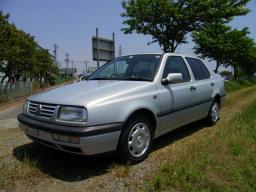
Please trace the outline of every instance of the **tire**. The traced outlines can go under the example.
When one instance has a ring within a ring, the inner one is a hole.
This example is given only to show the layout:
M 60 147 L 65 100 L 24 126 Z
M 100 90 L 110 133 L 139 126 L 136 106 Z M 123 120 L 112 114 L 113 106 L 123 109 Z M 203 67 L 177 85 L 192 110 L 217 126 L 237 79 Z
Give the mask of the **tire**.
M 147 158 L 151 148 L 153 135 L 152 126 L 148 118 L 142 115 L 137 115 L 133 117 L 128 121 L 122 134 L 119 141 L 117 153 L 117 160 L 121 163 L 126 163 L 135 164 L 140 162 Z
M 219 104 L 217 100 L 214 100 L 211 105 L 209 112 L 206 118 L 206 122 L 210 125 L 215 125 L 219 119 Z

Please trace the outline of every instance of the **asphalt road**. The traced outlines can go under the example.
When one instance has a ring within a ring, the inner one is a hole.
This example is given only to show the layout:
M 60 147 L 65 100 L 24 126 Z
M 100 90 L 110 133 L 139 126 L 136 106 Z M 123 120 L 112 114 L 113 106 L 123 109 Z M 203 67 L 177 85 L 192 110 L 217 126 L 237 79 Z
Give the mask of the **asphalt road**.
M 20 102 L 13 106 L 7 108 L 0 111 L 0 129 L 5 128 L 16 128 L 18 127 L 17 116 L 22 110 L 23 102 Z
M 17 128 L 18 126 L 17 115 L 22 112 L 23 102 L 24 101 L 19 101 L 21 102 L 14 103 L 16 104 L 10 107 L 9 106 L 5 109 L 1 109 L 0 112 L 0 129 L 5 128 Z M 56 88 L 62 86 L 66 85 L 65 84 L 62 84 L 58 85 L 48 88 L 44 90 L 42 91 L 44 91 Z

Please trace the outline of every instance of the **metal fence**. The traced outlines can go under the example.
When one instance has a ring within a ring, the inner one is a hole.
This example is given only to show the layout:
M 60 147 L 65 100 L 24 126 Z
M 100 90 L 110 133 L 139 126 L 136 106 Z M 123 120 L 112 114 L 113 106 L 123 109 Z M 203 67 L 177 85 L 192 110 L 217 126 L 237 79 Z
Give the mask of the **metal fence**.
M 0 84 L 0 103 L 2 103 L 10 100 L 14 100 L 19 97 L 26 96 L 32 94 L 33 87 L 33 83 L 31 82 L 17 82 L 13 84 L 8 83 Z

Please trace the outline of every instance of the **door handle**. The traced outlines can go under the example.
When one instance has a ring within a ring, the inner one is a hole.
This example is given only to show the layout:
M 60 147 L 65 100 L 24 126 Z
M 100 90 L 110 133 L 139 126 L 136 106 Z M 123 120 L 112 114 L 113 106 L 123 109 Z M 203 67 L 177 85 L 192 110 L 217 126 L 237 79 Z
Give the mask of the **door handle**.
M 196 89 L 196 87 L 195 86 L 191 86 L 190 89 L 190 91 L 195 91 Z
M 211 82 L 211 86 L 213 87 L 215 85 L 214 82 Z

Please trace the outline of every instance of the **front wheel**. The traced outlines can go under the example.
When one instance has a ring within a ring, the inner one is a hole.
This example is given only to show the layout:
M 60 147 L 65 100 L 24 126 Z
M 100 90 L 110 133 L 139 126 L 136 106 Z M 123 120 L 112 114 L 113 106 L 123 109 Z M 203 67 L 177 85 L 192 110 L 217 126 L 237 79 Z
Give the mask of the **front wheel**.
M 119 142 L 118 151 L 117 156 L 118 154 L 118 160 L 122 162 L 128 162 L 134 164 L 134 163 L 138 163 L 144 160 L 148 155 L 149 154 L 152 142 L 152 126 L 149 120 L 145 117 L 141 115 L 136 115 L 138 116 L 133 117 L 127 124 L 122 134 Z
M 216 124 L 216 123 L 219 119 L 219 104 L 215 99 L 212 103 L 212 104 L 207 117 L 206 119 L 209 124 L 212 125 Z

